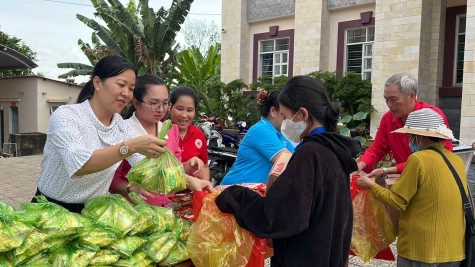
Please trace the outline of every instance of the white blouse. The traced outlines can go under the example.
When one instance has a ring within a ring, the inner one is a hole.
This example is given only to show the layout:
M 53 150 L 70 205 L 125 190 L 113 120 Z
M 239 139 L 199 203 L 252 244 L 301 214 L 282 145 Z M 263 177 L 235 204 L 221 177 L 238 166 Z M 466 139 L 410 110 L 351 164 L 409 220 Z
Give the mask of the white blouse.
M 119 114 L 115 114 L 109 126 L 104 126 L 96 117 L 88 101 L 82 103 L 61 106 L 52 114 L 49 123 L 46 143 L 44 149 L 44 158 L 42 162 L 42 170 L 37 185 L 41 193 L 56 200 L 67 203 L 84 203 L 92 197 L 107 194 L 114 174 L 120 162 L 102 171 L 82 176 L 74 175 L 90 158 L 95 150 L 105 148 L 139 136 L 129 122 L 124 121 Z M 136 153 L 127 159 L 132 166 L 144 157 Z
M 134 112 L 132 116 L 128 119 L 125 121 L 128 121 L 134 126 L 135 130 L 140 136 L 144 135 L 148 135 L 148 133 L 143 126 L 136 116 L 136 112 Z M 162 127 L 163 122 L 159 121 L 157 123 L 157 133 L 159 133 Z M 167 140 L 167 137 L 166 138 Z

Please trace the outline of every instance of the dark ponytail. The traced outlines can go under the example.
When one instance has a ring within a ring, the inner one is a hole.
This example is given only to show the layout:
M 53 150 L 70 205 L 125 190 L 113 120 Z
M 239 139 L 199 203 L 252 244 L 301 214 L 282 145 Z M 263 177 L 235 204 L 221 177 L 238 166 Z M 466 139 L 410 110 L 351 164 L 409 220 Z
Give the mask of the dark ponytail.
M 133 66 L 131 62 L 126 59 L 119 56 L 110 55 L 103 58 L 96 64 L 92 73 L 90 79 L 83 87 L 81 91 L 78 96 L 76 103 L 81 103 L 87 100 L 91 100 L 94 95 L 95 89 L 93 83 L 93 79 L 97 76 L 102 80 L 119 75 L 120 74 L 129 69 L 133 70 L 137 76 L 137 69 Z
M 279 99 L 280 104 L 296 112 L 301 108 L 305 108 L 308 112 L 310 117 L 317 120 L 325 126 L 329 132 L 338 132 L 337 127 L 338 117 L 339 119 L 341 105 L 337 102 L 331 102 L 329 98 L 326 90 L 323 85 L 313 78 L 306 76 L 296 76 L 290 79 L 280 94 Z
M 135 87 L 133 94 L 134 98 L 135 99 L 141 102 L 142 102 L 144 98 L 147 94 L 148 90 L 150 87 L 155 85 L 162 86 L 162 85 L 166 87 L 168 92 L 168 90 L 169 90 L 167 85 L 164 80 L 158 77 L 153 75 L 149 74 L 137 77 Z M 132 103 L 123 117 L 125 119 L 127 119 L 131 117 L 136 110 L 136 109 L 133 103 Z
M 273 107 L 277 110 L 279 110 L 279 103 L 278 101 L 279 91 L 276 91 L 268 92 L 264 90 L 259 93 L 257 101 L 261 117 L 267 118 L 269 115 L 271 108 Z

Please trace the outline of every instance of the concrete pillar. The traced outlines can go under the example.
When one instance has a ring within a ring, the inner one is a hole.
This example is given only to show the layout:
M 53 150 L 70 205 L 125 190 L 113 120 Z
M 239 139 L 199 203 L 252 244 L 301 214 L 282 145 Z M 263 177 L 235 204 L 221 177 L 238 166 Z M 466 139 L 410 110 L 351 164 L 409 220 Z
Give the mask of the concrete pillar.
M 425 100 L 429 103 L 436 106 L 439 106 L 439 97 L 438 90 L 442 85 L 443 70 L 444 48 L 445 33 L 446 15 L 446 0 L 434 0 L 432 10 L 432 23 L 431 28 L 432 36 L 431 34 L 429 69 L 429 85 L 428 96 Z
M 221 80 L 226 83 L 236 79 L 241 79 L 244 81 L 249 81 L 249 70 L 250 66 L 249 57 L 250 46 L 249 33 L 249 26 L 247 18 L 247 0 L 222 0 L 222 28 L 225 32 L 222 33 L 222 50 L 227 52 L 222 53 L 221 64 Z
M 460 130 L 460 141 L 465 144 L 470 144 L 475 142 L 475 52 L 475 0 L 467 0 L 466 28 L 465 41 L 464 64 L 463 85 L 462 98 Z
M 328 67 L 329 56 L 330 26 L 330 16 L 327 7 L 327 0 L 295 0 L 295 28 L 294 51 L 294 56 L 293 75 L 302 75 L 319 70 L 326 71 Z
M 435 102 L 435 97 L 434 92 L 429 92 L 429 67 L 431 45 L 432 27 L 432 12 L 433 2 L 430 0 L 377 0 L 375 11 L 375 41 L 373 55 L 373 79 L 372 84 L 373 90 L 372 99 L 372 103 L 378 112 L 373 115 L 371 122 L 371 130 L 373 134 L 377 131 L 382 116 L 388 109 L 383 95 L 384 91 L 384 84 L 387 79 L 394 74 L 403 72 L 414 75 L 418 79 L 419 87 L 418 98 L 423 101 L 429 100 Z

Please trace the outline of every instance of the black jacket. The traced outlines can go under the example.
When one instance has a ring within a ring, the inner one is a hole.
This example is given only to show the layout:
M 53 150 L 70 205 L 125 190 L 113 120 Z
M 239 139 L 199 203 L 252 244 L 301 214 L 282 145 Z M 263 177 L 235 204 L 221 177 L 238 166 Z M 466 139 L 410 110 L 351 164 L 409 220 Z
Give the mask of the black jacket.
M 244 187 L 232 186 L 223 191 L 216 199 L 216 204 L 222 212 L 234 214 L 239 225 L 253 233 L 259 238 L 273 238 L 274 250 L 274 256 L 272 262 L 272 267 L 286 266 L 299 267 L 337 267 L 344 266 L 348 258 L 352 232 L 353 212 L 349 184 L 349 174 L 357 169 L 356 164 L 353 157 L 362 150 L 358 141 L 333 133 L 323 133 L 304 138 L 304 143 L 293 155 L 286 169 L 267 191 L 266 197 L 262 197 L 258 194 Z

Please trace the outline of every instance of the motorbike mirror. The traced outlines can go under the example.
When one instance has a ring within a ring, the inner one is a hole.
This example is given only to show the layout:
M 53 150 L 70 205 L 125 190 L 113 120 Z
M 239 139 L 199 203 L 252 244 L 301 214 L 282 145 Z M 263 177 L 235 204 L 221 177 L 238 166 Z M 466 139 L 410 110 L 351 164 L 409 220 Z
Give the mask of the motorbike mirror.
M 247 126 L 246 122 L 242 122 L 241 126 L 242 124 L 242 127 L 246 127 Z
M 228 120 L 231 121 L 234 119 L 230 116 L 228 116 Z

